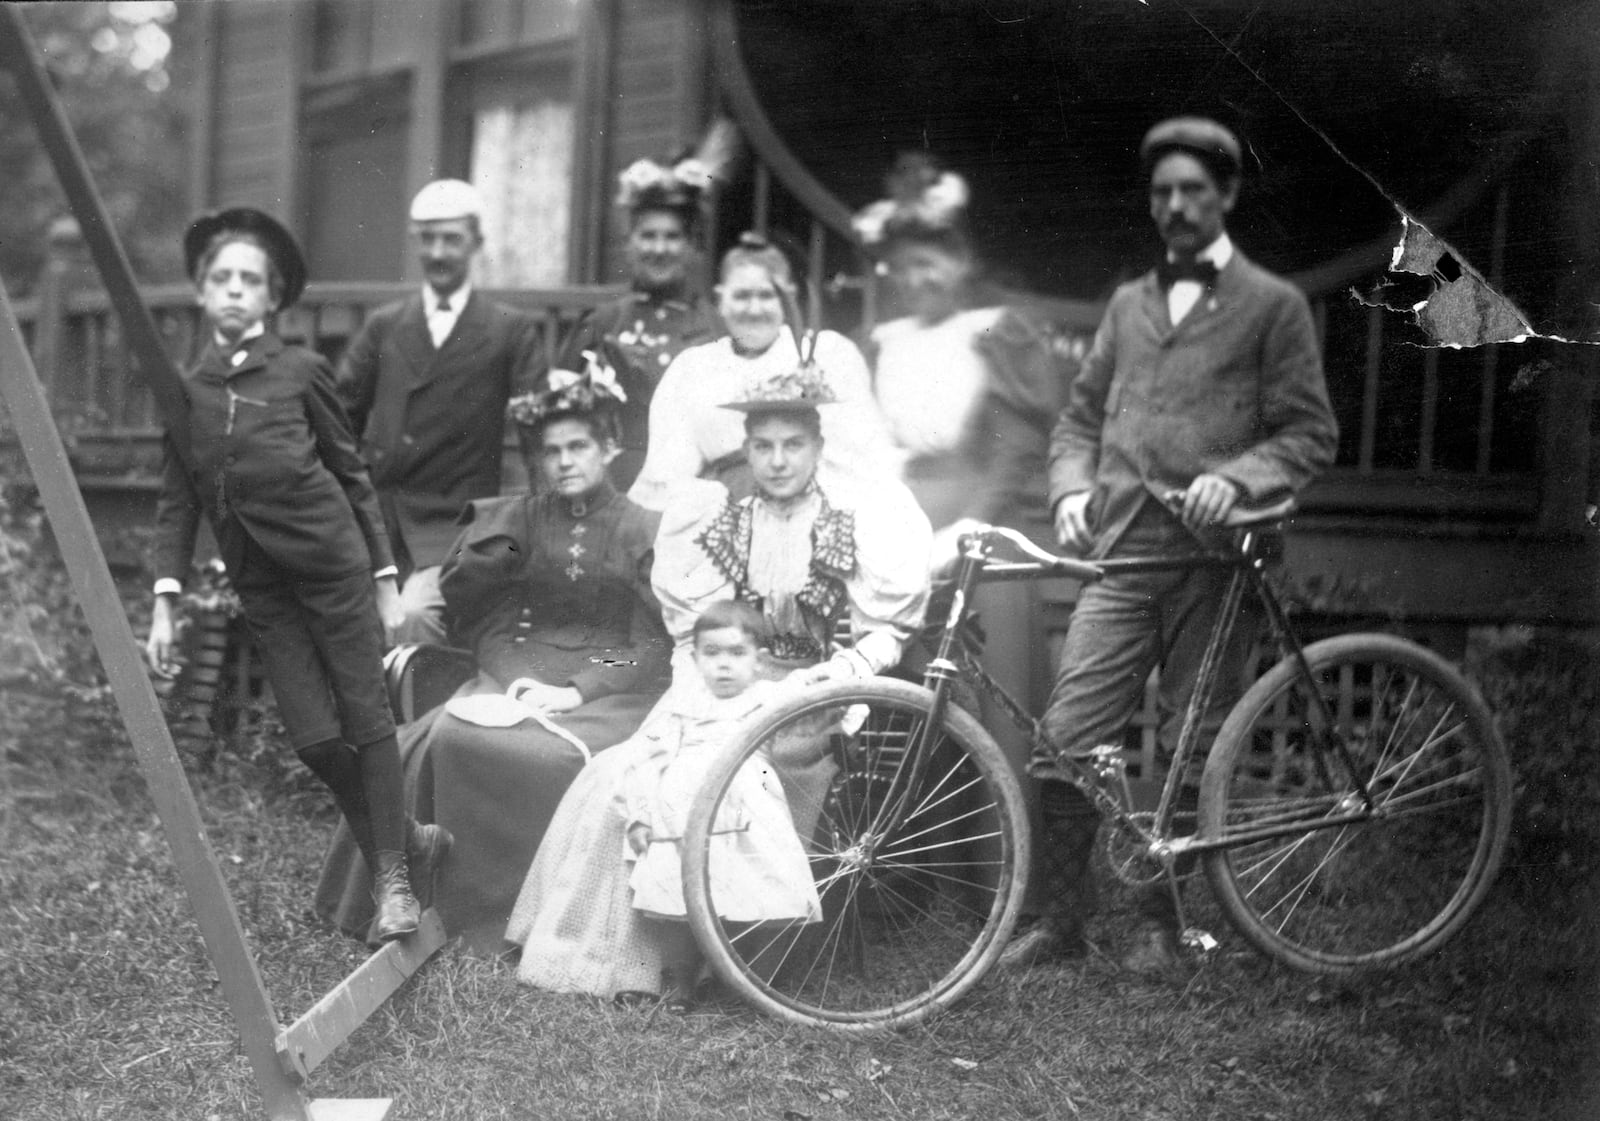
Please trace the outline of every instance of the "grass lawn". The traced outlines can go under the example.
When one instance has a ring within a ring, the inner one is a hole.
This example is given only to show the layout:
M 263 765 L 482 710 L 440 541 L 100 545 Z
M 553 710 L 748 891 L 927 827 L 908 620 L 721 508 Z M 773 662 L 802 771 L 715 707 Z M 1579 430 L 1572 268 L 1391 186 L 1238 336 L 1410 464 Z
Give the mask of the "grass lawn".
M 774 1023 L 728 1001 L 686 1018 L 519 988 L 508 965 L 445 949 L 314 1076 L 317 1097 L 394 1096 L 399 1119 L 586 1118 L 891 1118 L 1275 1119 L 1591 1119 L 1598 1116 L 1595 885 L 1555 855 L 1556 867 L 1512 866 L 1467 930 L 1434 959 L 1397 974 L 1341 985 L 1272 967 L 1216 921 L 1222 949 L 1169 981 L 1131 980 L 1114 966 L 1127 901 L 1114 894 L 1093 932 L 1105 953 L 1019 978 L 992 979 L 954 1011 L 910 1033 L 856 1041 Z M 247 1067 L 136 765 L 107 703 L 16 685 L 0 697 L 0 1119 L 227 1119 L 262 1117 Z M 308 910 L 317 867 L 334 819 L 321 792 L 224 760 L 194 783 L 279 1016 L 292 1020 L 361 960 L 362 949 L 326 929 Z

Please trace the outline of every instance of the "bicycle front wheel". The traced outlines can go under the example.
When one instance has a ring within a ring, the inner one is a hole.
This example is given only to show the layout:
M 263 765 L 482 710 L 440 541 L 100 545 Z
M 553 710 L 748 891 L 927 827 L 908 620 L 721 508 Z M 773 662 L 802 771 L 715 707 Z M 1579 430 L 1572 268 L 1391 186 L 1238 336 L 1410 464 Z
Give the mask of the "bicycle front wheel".
M 1348 974 L 1404 963 L 1436 948 L 1456 931 L 1481 901 L 1497 872 L 1509 830 L 1511 799 L 1510 765 L 1489 713 L 1473 687 L 1442 658 L 1404 639 L 1377 633 L 1330 638 L 1305 648 L 1309 677 L 1292 656 L 1275 666 L 1245 694 L 1221 728 L 1204 772 L 1200 806 L 1200 837 L 1228 845 L 1206 853 L 1206 870 L 1219 901 L 1235 926 L 1261 951 L 1298 968 L 1326 974 Z
M 790 1021 L 859 1032 L 908 1025 L 961 998 L 994 962 L 1016 923 L 1028 859 L 1027 819 L 1019 783 L 993 740 L 969 714 L 950 705 L 939 728 L 930 724 L 933 694 L 921 686 L 879 677 L 802 691 L 755 716 L 708 772 L 689 813 L 683 844 L 683 885 L 687 913 L 697 941 L 720 979 L 758 1009 Z

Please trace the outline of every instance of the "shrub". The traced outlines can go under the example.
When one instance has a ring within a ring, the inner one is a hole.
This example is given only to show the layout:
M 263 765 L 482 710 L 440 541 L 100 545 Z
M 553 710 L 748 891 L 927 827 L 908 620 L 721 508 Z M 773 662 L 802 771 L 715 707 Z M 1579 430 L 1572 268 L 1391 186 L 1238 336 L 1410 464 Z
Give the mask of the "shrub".
M 1467 666 L 1490 706 L 1513 763 L 1516 799 L 1508 864 L 1527 887 L 1540 892 L 1573 888 L 1595 871 L 1600 850 L 1600 650 L 1595 642 L 1573 635 L 1520 628 L 1503 632 L 1477 643 Z

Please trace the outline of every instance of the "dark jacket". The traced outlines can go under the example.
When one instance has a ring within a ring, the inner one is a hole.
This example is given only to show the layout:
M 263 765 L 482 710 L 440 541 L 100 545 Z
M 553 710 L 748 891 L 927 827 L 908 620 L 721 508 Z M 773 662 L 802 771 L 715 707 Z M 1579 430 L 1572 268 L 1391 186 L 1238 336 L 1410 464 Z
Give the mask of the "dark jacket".
M 532 388 L 539 377 L 539 325 L 532 316 L 493 302 L 474 290 L 448 339 L 436 350 L 429 333 L 421 293 L 373 311 L 351 344 L 339 367 L 338 384 L 382 501 L 393 551 L 407 570 L 440 564 L 459 530 L 457 518 L 468 501 L 499 494 L 507 398 Z
M 475 652 L 480 669 L 504 687 L 521 677 L 531 677 L 550 685 L 576 687 L 586 703 L 616 693 L 660 693 L 668 683 L 671 647 L 650 582 L 654 540 L 661 516 L 636 505 L 609 485 L 578 514 L 558 495 L 509 496 L 475 502 L 463 513 L 464 526 L 441 573 L 441 587 L 453 633 Z
M 1200 473 L 1217 473 L 1240 485 L 1247 500 L 1260 501 L 1298 490 L 1334 460 L 1338 428 L 1329 404 L 1314 327 L 1305 296 L 1289 282 L 1255 265 L 1236 251 L 1214 284 L 1177 326 L 1171 325 L 1166 296 L 1153 271 L 1115 291 L 1052 434 L 1048 488 L 1052 507 L 1065 495 L 1091 489 L 1090 524 L 1095 533 L 1093 556 L 1104 556 L 1112 549 L 1148 497 L 1186 486 Z
M 648 442 L 649 406 L 655 390 L 671 361 L 687 347 L 714 340 L 724 334 L 721 322 L 709 299 L 695 292 L 670 297 L 636 291 L 594 309 L 582 320 L 562 351 L 556 365 L 576 372 L 584 369 L 583 351 L 596 351 L 612 366 L 628 399 L 619 411 L 623 454 L 611 464 L 610 476 L 620 491 L 629 489 L 643 465 Z
M 236 580 L 241 579 L 246 534 L 285 571 L 309 579 L 328 579 L 389 566 L 393 561 L 376 496 L 337 395 L 329 363 L 308 349 L 287 345 L 270 332 L 246 344 L 243 361 L 235 367 L 212 345 L 184 376 L 194 467 L 192 475 L 168 441 L 157 513 L 157 577 L 183 580 L 189 569 L 202 510 L 211 521 L 223 560 Z

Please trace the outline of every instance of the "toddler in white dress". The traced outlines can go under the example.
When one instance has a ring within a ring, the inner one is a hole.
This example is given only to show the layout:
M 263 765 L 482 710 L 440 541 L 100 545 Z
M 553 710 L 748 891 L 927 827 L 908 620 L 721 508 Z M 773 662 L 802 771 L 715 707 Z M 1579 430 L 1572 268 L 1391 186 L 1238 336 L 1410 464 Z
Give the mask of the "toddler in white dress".
M 706 690 L 677 690 L 682 700 L 652 720 L 638 738 L 647 742 L 626 775 L 627 855 L 635 862 L 630 879 L 634 909 L 659 924 L 668 943 L 665 998 L 669 1006 L 688 1007 L 700 957 L 686 922 L 681 880 L 681 845 L 690 808 L 704 778 L 741 721 L 783 688 L 762 678 L 769 630 L 763 615 L 746 602 L 728 600 L 712 604 L 695 620 L 692 658 Z M 711 900 L 720 918 L 733 922 L 817 921 L 820 905 L 805 851 L 796 832 L 780 778 L 770 759 L 758 753 L 747 760 L 722 799 L 713 828 L 710 854 Z

